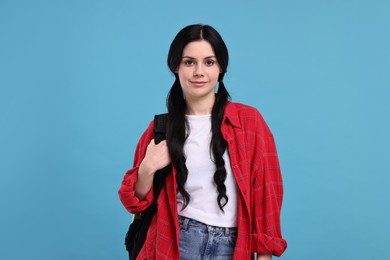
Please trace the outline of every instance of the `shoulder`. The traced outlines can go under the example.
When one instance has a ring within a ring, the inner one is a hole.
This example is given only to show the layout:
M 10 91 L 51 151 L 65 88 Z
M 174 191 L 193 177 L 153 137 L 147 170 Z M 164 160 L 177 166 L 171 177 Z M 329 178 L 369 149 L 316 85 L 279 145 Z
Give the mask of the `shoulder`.
M 144 131 L 139 140 L 138 145 L 139 146 L 144 146 L 144 148 L 146 148 L 150 141 L 150 140 L 154 138 L 154 120 L 152 120 Z
M 229 102 L 226 107 L 225 112 L 225 113 L 227 117 L 231 116 L 235 116 L 241 119 L 250 119 L 259 120 L 263 121 L 263 118 L 261 114 L 257 108 L 245 104 L 234 102 Z
M 261 130 L 265 132 L 269 131 L 267 124 L 258 109 L 252 106 L 240 103 L 234 102 L 229 102 L 226 107 L 225 112 L 226 117 L 233 125 L 242 127 L 243 128 L 248 129 L 248 128 L 252 129 L 256 128 L 257 130 Z

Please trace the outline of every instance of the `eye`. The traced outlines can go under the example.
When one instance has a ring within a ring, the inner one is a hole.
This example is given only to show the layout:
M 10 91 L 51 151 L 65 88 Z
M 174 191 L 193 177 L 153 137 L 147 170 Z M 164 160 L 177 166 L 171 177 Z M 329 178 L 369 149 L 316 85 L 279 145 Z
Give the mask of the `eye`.
M 185 60 L 183 61 L 184 65 L 189 66 L 193 65 L 194 63 L 194 61 L 190 59 Z
M 211 66 L 215 64 L 215 60 L 211 59 L 207 59 L 205 62 L 205 63 L 207 66 Z

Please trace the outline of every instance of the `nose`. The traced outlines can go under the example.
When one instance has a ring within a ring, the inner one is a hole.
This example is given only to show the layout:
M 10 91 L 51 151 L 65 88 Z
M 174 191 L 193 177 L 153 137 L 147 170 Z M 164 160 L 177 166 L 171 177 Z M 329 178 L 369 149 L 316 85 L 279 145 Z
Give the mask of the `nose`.
M 200 77 L 204 76 L 204 74 L 203 65 L 200 63 L 199 63 L 195 66 L 194 71 L 194 76 L 196 77 Z

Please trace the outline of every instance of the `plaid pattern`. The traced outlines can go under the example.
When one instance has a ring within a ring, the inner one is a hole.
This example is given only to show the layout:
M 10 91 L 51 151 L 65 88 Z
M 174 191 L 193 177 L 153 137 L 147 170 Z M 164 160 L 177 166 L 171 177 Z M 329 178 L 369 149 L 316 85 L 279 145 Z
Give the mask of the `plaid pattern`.
M 279 163 L 273 135 L 259 112 L 254 108 L 242 104 L 229 102 L 227 106 L 221 128 L 224 138 L 228 143 L 228 150 L 230 157 L 231 165 L 238 187 L 238 209 L 237 213 L 238 235 L 233 259 L 251 259 L 252 252 L 265 253 L 270 253 L 279 257 L 287 247 L 286 241 L 281 236 L 280 215 L 283 193 L 283 186 Z M 179 242 L 179 236 L 178 217 L 176 201 L 176 172 L 174 168 L 172 173 L 167 176 L 166 185 L 162 190 L 158 200 L 158 211 L 152 222 L 144 245 L 137 259 L 180 259 L 178 246 Z M 136 148 L 133 168 L 126 172 L 119 191 L 119 196 L 126 209 L 131 213 L 139 213 L 146 209 L 154 199 L 152 189 L 144 200 L 140 201 L 135 195 L 134 188 L 138 174 L 138 168 L 145 154 L 147 146 L 153 137 L 153 121 L 142 136 Z

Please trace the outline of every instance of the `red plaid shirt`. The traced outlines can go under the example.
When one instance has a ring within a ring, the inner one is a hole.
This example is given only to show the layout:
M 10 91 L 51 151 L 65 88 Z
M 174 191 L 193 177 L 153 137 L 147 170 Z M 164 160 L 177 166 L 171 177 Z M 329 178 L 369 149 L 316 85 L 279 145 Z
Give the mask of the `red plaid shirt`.
M 221 128 L 224 138 L 228 143 L 228 149 L 232 170 L 238 185 L 238 207 L 237 216 L 238 234 L 233 259 L 251 259 L 253 252 L 268 253 L 279 256 L 283 253 L 287 246 L 286 241 L 282 238 L 280 223 L 280 212 L 282 203 L 283 191 L 282 178 L 273 136 L 263 118 L 256 109 L 239 103 L 228 103 Z M 167 176 L 166 183 L 162 190 L 158 199 L 158 211 L 150 226 L 145 243 L 137 259 L 180 259 L 179 248 L 179 238 L 178 215 L 176 201 L 176 172 L 174 168 L 172 173 Z M 153 200 L 153 190 L 149 192 L 145 199 L 140 201 L 135 195 L 134 189 L 138 174 L 138 168 L 145 155 L 147 146 L 153 137 L 153 121 L 142 136 L 136 148 L 133 168 L 126 172 L 119 191 L 119 196 L 126 209 L 131 213 L 139 213 L 146 209 Z

